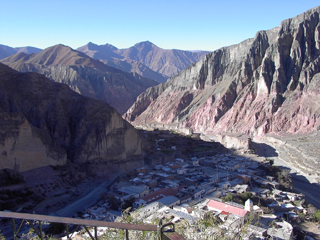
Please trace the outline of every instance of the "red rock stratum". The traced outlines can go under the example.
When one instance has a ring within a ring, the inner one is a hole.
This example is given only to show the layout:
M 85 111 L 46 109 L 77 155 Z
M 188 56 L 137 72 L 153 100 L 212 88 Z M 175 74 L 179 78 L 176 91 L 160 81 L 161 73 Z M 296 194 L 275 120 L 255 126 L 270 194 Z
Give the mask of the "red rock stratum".
M 253 137 L 260 137 L 267 133 L 279 133 L 283 132 L 294 133 L 302 133 L 316 130 L 320 124 L 320 89 L 320 51 L 320 25 L 319 21 L 320 7 L 316 7 L 300 15 L 282 22 L 280 26 L 266 31 L 259 31 L 254 38 L 243 41 L 239 44 L 219 49 L 207 55 L 203 60 L 191 65 L 186 69 L 170 79 L 165 83 L 148 89 L 137 98 L 137 100 L 124 116 L 129 121 L 136 125 L 143 124 L 173 124 L 179 128 L 189 127 L 196 132 L 216 133 L 235 132 L 245 133 Z

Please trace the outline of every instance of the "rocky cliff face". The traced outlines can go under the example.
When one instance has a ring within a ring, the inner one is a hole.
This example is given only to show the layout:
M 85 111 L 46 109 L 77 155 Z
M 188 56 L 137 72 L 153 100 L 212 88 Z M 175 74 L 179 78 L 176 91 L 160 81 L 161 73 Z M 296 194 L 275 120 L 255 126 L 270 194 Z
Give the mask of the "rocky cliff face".
M 0 169 L 6 168 L 13 169 L 21 172 L 49 165 L 63 165 L 69 160 L 75 163 L 83 163 L 89 161 L 97 161 L 109 163 L 119 161 L 142 154 L 142 139 L 137 131 L 118 114 L 116 110 L 104 102 L 82 96 L 74 92 L 65 84 L 56 83 L 37 73 L 20 73 L 0 63 L 0 165 Z
M 239 44 L 217 50 L 170 79 L 164 84 L 151 88 L 139 96 L 137 100 L 124 116 L 128 120 L 136 124 L 158 123 L 171 124 L 176 124 L 180 127 L 188 127 L 195 131 L 211 133 L 238 132 L 246 133 L 252 137 L 259 137 L 269 132 L 289 132 L 293 133 L 310 131 L 318 128 L 320 124 L 320 107 L 319 103 L 320 69 L 320 25 L 319 21 L 320 7 L 316 7 L 300 15 L 282 22 L 280 26 L 270 30 L 258 32 L 254 38 L 243 41 Z
M 2 60 L 1 62 L 21 72 L 35 72 L 43 74 L 51 80 L 69 85 L 71 89 L 85 96 L 91 97 L 105 101 L 117 109 L 123 115 L 136 99 L 137 96 L 149 87 L 157 85 L 157 81 L 142 77 L 135 73 L 128 73 L 106 65 L 99 61 L 91 58 L 84 54 L 62 45 L 57 45 L 52 47 L 48 48 L 37 54 L 32 54 L 18 53 Z
M 112 62 L 122 69 L 119 63 L 124 62 L 133 66 L 131 70 L 140 74 L 134 67 L 133 63 L 137 64 L 137 62 L 147 67 L 147 69 L 143 70 L 141 75 L 153 78 L 160 82 L 165 82 L 158 77 L 156 78 L 150 77 L 152 76 L 156 76 L 155 73 L 151 75 L 150 71 L 153 71 L 164 76 L 165 80 L 183 70 L 191 64 L 198 61 L 204 57 L 209 52 L 205 51 L 194 52 L 172 49 L 162 49 L 148 41 L 138 43 L 131 47 L 126 49 L 119 49 L 109 44 L 99 46 L 92 43 L 90 43 L 77 49 L 82 52 L 95 59 L 108 61 L 108 64 Z M 139 67 L 143 69 L 143 66 Z

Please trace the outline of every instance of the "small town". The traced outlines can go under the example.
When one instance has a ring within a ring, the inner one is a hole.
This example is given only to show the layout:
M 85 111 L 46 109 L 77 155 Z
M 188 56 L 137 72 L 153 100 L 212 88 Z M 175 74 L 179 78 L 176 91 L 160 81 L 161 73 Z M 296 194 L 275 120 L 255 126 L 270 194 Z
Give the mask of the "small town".
M 215 235 L 220 235 L 245 239 L 291 239 L 298 234 L 293 226 L 303 221 L 314 218 L 317 210 L 311 204 L 307 205 L 303 194 L 293 193 L 289 171 L 278 169 L 270 159 L 252 160 L 243 152 L 237 155 L 230 153 L 215 154 L 215 150 L 210 152 L 207 145 L 199 151 L 165 163 L 142 167 L 129 174 L 119 177 L 115 183 L 110 187 L 110 191 L 103 196 L 97 205 L 78 213 L 77 217 L 102 221 L 126 222 L 148 224 L 154 224 L 160 221 L 176 223 L 176 232 L 180 225 L 182 235 L 187 239 L 208 239 L 204 236 Z M 156 142 L 157 151 L 179 151 L 180 147 L 173 145 L 169 148 L 164 139 L 158 138 Z M 196 227 L 183 230 L 185 224 Z M 107 230 L 102 228 L 100 234 L 105 234 Z M 86 236 L 85 232 L 79 235 Z M 207 156 L 203 156 L 204 151 Z

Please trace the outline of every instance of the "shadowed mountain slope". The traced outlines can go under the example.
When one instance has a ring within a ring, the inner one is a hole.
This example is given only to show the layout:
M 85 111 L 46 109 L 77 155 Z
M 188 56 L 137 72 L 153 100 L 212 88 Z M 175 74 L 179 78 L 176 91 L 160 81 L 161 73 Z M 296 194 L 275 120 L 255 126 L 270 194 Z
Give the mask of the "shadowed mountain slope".
M 97 60 L 91 58 L 81 52 L 76 51 L 64 45 L 57 45 L 46 49 L 37 54 L 32 54 L 18 53 L 2 60 L 1 62 L 21 72 L 37 72 L 43 74 L 50 79 L 61 83 L 65 83 L 69 85 L 71 89 L 85 96 L 101 99 L 114 107 L 122 114 L 129 108 L 136 99 L 137 96 L 149 87 L 157 85 L 156 81 L 146 78 L 134 73 L 128 73 L 109 66 Z
M 142 140 L 137 131 L 118 114 L 116 110 L 105 102 L 82 96 L 72 90 L 65 84 L 56 83 L 37 73 L 20 73 L 0 63 L 0 154 L 0 169 L 7 168 L 16 170 L 21 172 L 49 165 L 64 165 L 69 160 L 75 163 L 82 163 L 99 160 L 107 162 L 111 168 L 126 159 L 142 153 L 141 146 Z
M 319 21 L 320 7 L 316 7 L 300 15 L 282 22 L 280 26 L 270 30 L 258 32 L 254 38 L 246 40 L 236 45 L 219 49 L 207 55 L 200 61 L 194 64 L 170 79 L 166 83 L 150 88 L 139 96 L 137 100 L 124 116 L 127 120 L 137 124 L 172 124 L 178 128 L 188 127 L 197 132 L 215 133 L 234 132 L 245 133 L 253 137 L 258 137 L 270 132 L 277 133 L 286 132 L 293 133 L 315 131 L 320 125 L 320 97 L 319 93 L 320 81 L 320 25 Z

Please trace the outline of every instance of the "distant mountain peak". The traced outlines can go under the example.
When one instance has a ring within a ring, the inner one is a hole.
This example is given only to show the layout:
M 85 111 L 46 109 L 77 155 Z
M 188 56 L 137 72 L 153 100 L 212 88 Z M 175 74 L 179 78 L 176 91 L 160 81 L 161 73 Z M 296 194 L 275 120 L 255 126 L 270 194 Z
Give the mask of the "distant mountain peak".
M 139 49 L 142 48 L 148 48 L 157 47 L 156 45 L 149 41 L 145 41 L 138 43 L 134 45 L 134 47 Z
M 66 49 L 70 50 L 74 50 L 68 46 L 62 44 L 58 44 L 53 46 L 52 46 L 45 49 L 42 51 L 53 51 L 68 50 Z
M 175 125 L 183 131 L 185 127 L 193 131 L 205 133 L 212 135 L 231 133 L 244 133 L 253 138 L 260 138 L 267 134 L 293 134 L 310 133 L 320 129 L 320 108 L 318 104 L 320 97 L 320 60 L 319 43 L 313 39 L 320 37 L 320 6 L 310 10 L 293 18 L 282 21 L 281 25 L 270 30 L 260 31 L 254 37 L 235 45 L 219 49 L 207 55 L 200 61 L 191 65 L 187 69 L 172 77 L 166 83 L 150 88 L 139 96 L 134 104 L 123 117 L 138 125 L 159 124 Z
M 108 43 L 102 46 L 107 47 L 113 50 L 117 50 L 118 48 Z
M 15 48 L 3 45 L 0 44 L 0 60 L 15 54 L 18 52 L 23 52 L 27 54 L 36 53 L 38 53 L 42 51 L 43 50 L 35 47 L 26 46 L 24 47 L 15 47 Z
M 100 47 L 98 45 L 91 42 L 90 42 L 86 45 L 89 50 L 96 50 Z

